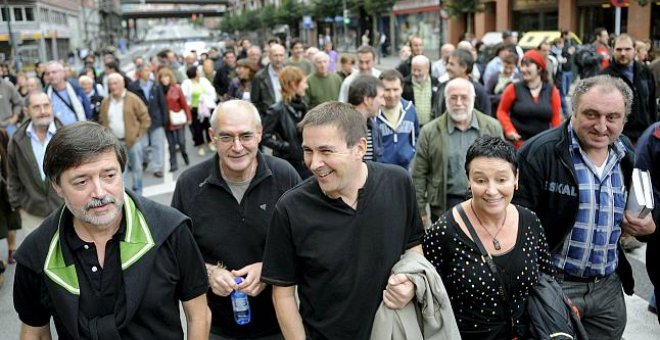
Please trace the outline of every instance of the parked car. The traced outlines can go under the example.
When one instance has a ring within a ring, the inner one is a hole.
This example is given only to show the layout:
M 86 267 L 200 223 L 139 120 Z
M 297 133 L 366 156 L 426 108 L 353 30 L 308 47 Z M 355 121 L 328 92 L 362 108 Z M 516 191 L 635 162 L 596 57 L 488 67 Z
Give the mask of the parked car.
M 524 34 L 518 41 L 518 45 L 524 50 L 534 49 L 538 47 L 542 42 L 546 41 L 550 43 L 561 36 L 561 31 L 529 31 Z M 577 45 L 582 45 L 582 41 L 573 32 L 569 32 L 569 36 L 572 42 Z

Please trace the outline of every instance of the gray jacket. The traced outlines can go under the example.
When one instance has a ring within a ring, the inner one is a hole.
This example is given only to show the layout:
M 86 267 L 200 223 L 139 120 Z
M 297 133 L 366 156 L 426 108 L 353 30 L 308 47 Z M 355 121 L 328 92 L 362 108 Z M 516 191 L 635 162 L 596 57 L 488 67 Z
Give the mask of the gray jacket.
M 371 340 L 435 340 L 448 339 L 452 340 L 461 338 L 448 295 L 440 277 L 433 265 L 422 255 L 414 251 L 406 251 L 392 269 L 395 274 L 404 274 L 416 285 L 416 295 L 413 301 L 400 310 L 391 310 L 382 303 L 376 313 L 372 329 Z
M 20 94 L 12 83 L 5 79 L 0 78 L 0 123 L 5 121 L 14 115 L 20 115 L 22 108 L 22 100 Z

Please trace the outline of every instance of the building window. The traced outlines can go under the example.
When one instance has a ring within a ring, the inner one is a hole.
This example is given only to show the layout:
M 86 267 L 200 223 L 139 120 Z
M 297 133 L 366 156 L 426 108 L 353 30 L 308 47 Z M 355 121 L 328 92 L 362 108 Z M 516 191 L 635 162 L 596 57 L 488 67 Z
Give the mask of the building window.
M 7 8 L 6 7 L 2 7 L 1 10 L 2 17 L 2 21 L 6 22 L 7 21 L 9 20 L 9 13 Z
M 43 22 L 49 22 L 49 12 L 47 8 L 40 8 L 40 20 Z
M 61 25 L 66 25 L 66 14 L 63 13 L 58 11 L 51 11 L 50 14 L 51 17 L 50 22 L 54 24 Z
M 14 20 L 17 21 L 23 21 L 23 8 L 21 7 L 15 7 L 14 9 L 13 7 L 14 16 Z
M 25 10 L 25 20 L 28 21 L 34 21 L 34 8 L 30 7 L 26 7 Z

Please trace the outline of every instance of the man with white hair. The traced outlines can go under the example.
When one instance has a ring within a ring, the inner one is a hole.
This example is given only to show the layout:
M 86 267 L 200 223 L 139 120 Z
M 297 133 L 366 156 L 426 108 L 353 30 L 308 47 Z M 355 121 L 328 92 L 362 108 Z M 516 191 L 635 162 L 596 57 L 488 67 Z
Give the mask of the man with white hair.
M 100 109 L 99 119 L 99 123 L 109 129 L 126 147 L 128 159 L 128 168 L 133 176 L 132 185 L 132 189 L 134 193 L 140 196 L 142 195 L 143 156 L 143 149 L 140 140 L 147 132 L 151 124 L 151 119 L 146 106 L 138 96 L 130 92 L 125 89 L 124 79 L 119 73 L 112 73 L 108 77 L 109 96 L 102 101 Z
M 334 100 L 338 97 L 342 82 L 341 78 L 335 73 L 331 73 L 329 70 L 329 65 L 330 57 L 324 52 L 317 52 L 313 57 L 313 63 L 315 70 L 315 72 L 307 78 L 308 87 L 304 99 L 308 106 L 309 110 L 321 103 Z
M 12 211 L 20 211 L 22 226 L 29 230 L 37 227 L 45 217 L 60 206 L 64 202 L 56 194 L 53 188 L 49 185 L 44 185 L 47 181 L 43 166 L 45 151 L 52 138 L 63 125 L 54 117 L 51 102 L 47 95 L 39 90 L 28 94 L 26 98 L 26 114 L 29 119 L 19 127 L 9 143 L 6 156 L 7 191 Z M 7 236 L 9 255 L 9 262 L 13 263 L 12 253 L 16 248 L 16 225 L 12 223 L 8 226 L 10 230 Z
M 441 46 L 441 58 L 433 63 L 431 68 L 431 72 L 432 76 L 442 82 L 446 81 L 449 78 L 441 79 L 446 76 L 446 67 L 449 57 L 456 47 L 452 43 L 447 43 Z
M 305 58 L 306 58 L 312 62 L 313 62 L 313 58 L 319 51 L 319 49 L 313 46 L 308 48 L 307 49 L 305 52 Z
M 211 133 L 218 154 L 188 169 L 178 177 L 171 205 L 195 221 L 193 234 L 206 264 L 210 289 L 207 293 L 209 307 L 212 313 L 210 340 L 243 339 L 273 340 L 282 338 L 273 305 L 271 287 L 260 281 L 263 254 L 268 226 L 280 196 L 300 182 L 300 176 L 287 161 L 262 153 L 258 148 L 262 135 L 262 125 L 259 113 L 253 104 L 240 100 L 230 100 L 220 104 L 211 118 Z M 235 290 L 247 293 L 253 321 L 244 325 L 235 323 L 230 294 Z
M 248 59 L 254 62 L 258 65 L 259 69 L 266 67 L 270 62 L 270 49 L 267 53 L 269 54 L 268 55 L 267 57 L 262 59 L 262 52 L 259 46 L 253 45 L 247 51 L 247 59 Z M 269 63 L 263 63 L 264 59 L 268 59 Z M 241 58 L 236 58 L 239 59 Z
M 418 55 L 412 58 L 411 67 L 411 74 L 404 78 L 402 98 L 412 102 L 416 108 L 420 127 L 439 115 L 437 111 L 438 106 L 433 104 L 438 100 L 439 84 L 437 79 L 430 76 L 430 61 L 425 55 Z
M 186 72 L 190 67 L 194 67 L 198 65 L 198 61 L 197 61 L 195 53 L 191 51 L 187 51 L 189 52 L 184 53 L 183 58 L 184 56 L 184 61 L 183 65 L 180 66 L 178 70 L 183 74 L 186 74 Z
M 487 135 L 503 138 L 502 128 L 497 120 L 474 109 L 475 97 L 475 91 L 472 82 L 463 78 L 456 78 L 449 81 L 444 88 L 447 111 L 439 117 L 431 121 L 422 128 L 417 142 L 416 153 L 413 163 L 412 172 L 413 183 L 415 187 L 419 211 L 426 229 L 443 214 L 446 210 L 463 201 L 468 193 L 468 180 L 464 171 L 465 161 L 465 155 L 469 146 L 480 136 Z M 427 204 L 430 208 L 430 217 L 427 212 Z
M 50 85 L 47 89 L 46 92 L 51 101 L 54 115 L 64 126 L 78 121 L 84 121 L 92 117 L 92 112 L 90 102 L 83 90 L 79 87 L 75 86 L 66 80 L 66 75 L 63 65 L 58 62 L 54 61 L 47 64 L 46 73 L 50 78 Z

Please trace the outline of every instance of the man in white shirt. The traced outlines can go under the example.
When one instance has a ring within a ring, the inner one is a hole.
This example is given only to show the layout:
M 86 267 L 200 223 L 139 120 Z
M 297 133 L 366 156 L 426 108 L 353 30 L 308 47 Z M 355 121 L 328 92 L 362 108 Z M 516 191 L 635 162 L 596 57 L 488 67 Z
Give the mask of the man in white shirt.
M 38 226 L 46 216 L 59 207 L 64 202 L 56 194 L 50 185 L 45 185 L 47 180 L 42 167 L 46 148 L 54 134 L 62 124 L 54 118 L 51 102 L 45 93 L 39 91 L 30 93 L 26 99 L 27 113 L 30 119 L 26 124 L 21 125 L 13 136 L 8 147 L 7 160 L 7 188 L 9 200 L 12 210 L 21 212 L 22 226 L 29 231 Z M 16 248 L 15 239 L 15 233 L 10 224 L 8 238 L 8 248 L 10 252 L 9 261 L 14 262 L 11 255 Z

